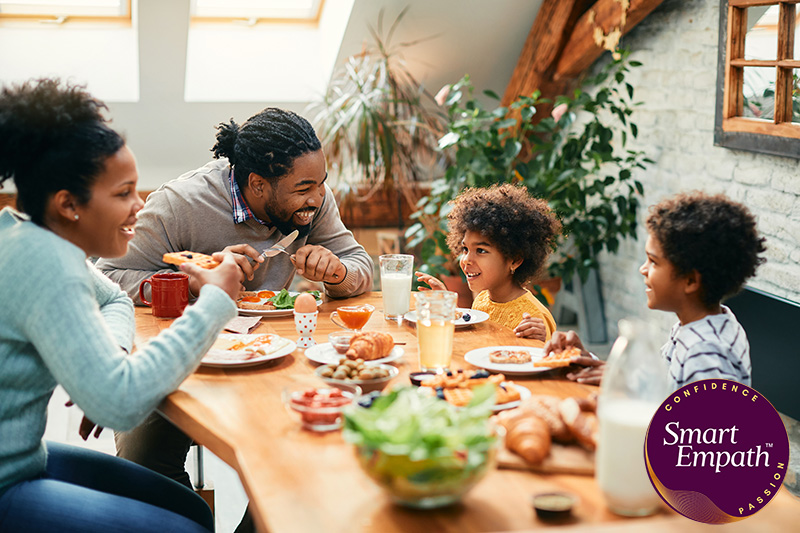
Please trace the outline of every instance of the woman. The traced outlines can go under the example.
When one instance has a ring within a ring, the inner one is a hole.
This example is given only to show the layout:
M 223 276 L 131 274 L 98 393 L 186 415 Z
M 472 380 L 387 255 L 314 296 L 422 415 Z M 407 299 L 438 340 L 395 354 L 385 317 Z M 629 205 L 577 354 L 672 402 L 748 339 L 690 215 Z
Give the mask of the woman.
M 140 422 L 195 369 L 225 323 L 237 313 L 234 301 L 242 276 L 230 254 L 216 256 L 222 265 L 210 272 L 185 265 L 183 269 L 202 281 L 201 297 L 169 328 L 130 357 L 134 330 L 132 301 L 87 261 L 87 256 L 122 256 L 126 252 L 142 202 L 136 191 L 137 173 L 134 157 L 122 138 L 105 123 L 102 104 L 80 88 L 47 79 L 1 90 L 0 97 L 0 184 L 12 178 L 17 188 L 19 212 L 7 207 L 0 214 L 0 412 L 0 531 L 213 531 L 213 517 L 202 499 L 178 484 L 131 463 L 105 455 L 42 441 L 47 404 L 56 385 L 60 384 L 90 420 L 101 425 L 126 431 Z

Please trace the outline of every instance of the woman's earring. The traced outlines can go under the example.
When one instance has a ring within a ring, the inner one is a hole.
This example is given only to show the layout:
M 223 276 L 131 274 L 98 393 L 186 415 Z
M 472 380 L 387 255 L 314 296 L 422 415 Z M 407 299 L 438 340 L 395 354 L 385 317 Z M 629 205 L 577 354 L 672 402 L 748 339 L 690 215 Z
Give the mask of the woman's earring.
M 78 214 L 74 214 L 74 217 L 73 217 L 75 221 L 79 220 L 79 216 Z

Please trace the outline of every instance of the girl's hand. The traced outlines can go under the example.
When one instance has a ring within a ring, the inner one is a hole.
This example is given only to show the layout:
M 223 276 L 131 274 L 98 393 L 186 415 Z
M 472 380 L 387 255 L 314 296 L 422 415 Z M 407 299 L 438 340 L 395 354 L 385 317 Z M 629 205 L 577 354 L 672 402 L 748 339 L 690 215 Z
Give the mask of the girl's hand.
M 515 335 L 519 337 L 535 339 L 545 341 L 547 332 L 544 321 L 539 318 L 534 318 L 528 313 L 523 313 L 523 318 L 519 325 L 514 328 Z
M 419 290 L 423 291 L 426 290 L 446 290 L 444 283 L 434 277 L 424 273 L 417 271 L 415 273 L 418 282 L 425 283 L 430 287 L 430 289 L 426 287 L 419 287 Z
M 233 254 L 229 252 L 219 252 L 213 254 L 213 258 L 221 264 L 210 270 L 198 267 L 189 263 L 185 263 L 180 266 L 181 270 L 196 279 L 200 288 L 206 284 L 216 285 L 225 291 L 234 301 L 237 299 L 244 276 Z

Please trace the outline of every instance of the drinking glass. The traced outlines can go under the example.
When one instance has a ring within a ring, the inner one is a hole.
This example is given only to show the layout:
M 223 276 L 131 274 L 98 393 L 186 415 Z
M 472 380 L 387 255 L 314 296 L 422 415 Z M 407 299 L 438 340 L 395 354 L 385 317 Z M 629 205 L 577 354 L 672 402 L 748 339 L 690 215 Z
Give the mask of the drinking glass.
M 448 291 L 425 291 L 415 293 L 417 320 L 417 332 L 419 351 L 420 368 L 424 371 L 446 372 L 450 364 L 452 355 L 456 304 L 457 304 L 457 293 Z
M 391 254 L 379 256 L 381 280 L 381 288 L 382 292 L 385 318 L 389 320 L 401 321 L 404 314 L 410 310 L 410 301 L 414 256 L 403 254 Z

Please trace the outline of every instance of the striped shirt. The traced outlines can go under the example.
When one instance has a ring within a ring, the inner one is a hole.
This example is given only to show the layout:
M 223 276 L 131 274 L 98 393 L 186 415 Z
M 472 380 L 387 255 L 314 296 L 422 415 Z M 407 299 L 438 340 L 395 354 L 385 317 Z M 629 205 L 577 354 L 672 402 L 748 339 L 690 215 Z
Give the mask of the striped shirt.
M 748 386 L 751 384 L 751 366 L 748 341 L 745 332 L 730 309 L 725 306 L 721 306 L 723 313 L 707 316 L 699 320 L 683 325 L 678 323 L 672 328 L 668 342 L 662 347 L 661 352 L 668 366 L 671 383 L 675 390 L 691 382 L 703 379 L 717 378 L 734 380 Z

